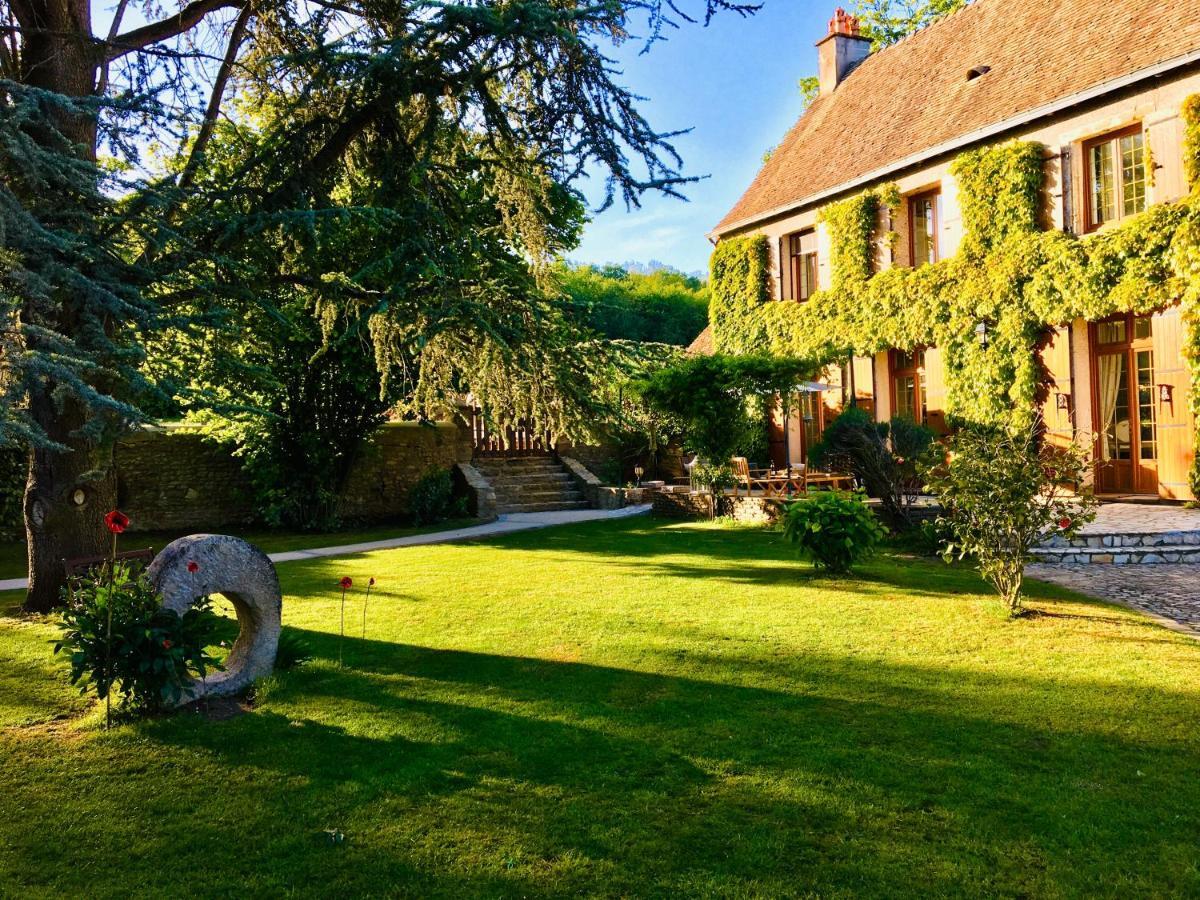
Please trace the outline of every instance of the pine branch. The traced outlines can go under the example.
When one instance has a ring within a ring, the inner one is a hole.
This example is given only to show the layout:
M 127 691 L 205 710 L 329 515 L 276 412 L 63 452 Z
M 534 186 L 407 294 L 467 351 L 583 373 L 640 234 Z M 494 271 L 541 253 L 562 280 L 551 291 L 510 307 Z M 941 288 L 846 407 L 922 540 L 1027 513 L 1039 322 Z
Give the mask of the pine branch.
M 177 14 L 135 29 L 106 42 L 105 58 L 110 62 L 127 54 L 180 35 L 194 28 L 210 13 L 225 8 L 243 8 L 249 0 L 193 0 Z

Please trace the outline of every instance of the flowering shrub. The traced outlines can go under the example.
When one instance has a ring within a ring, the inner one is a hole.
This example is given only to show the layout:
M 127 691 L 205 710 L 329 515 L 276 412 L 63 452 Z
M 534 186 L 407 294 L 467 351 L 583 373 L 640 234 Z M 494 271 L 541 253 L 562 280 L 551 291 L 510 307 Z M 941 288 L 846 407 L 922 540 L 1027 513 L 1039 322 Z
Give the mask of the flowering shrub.
M 1023 575 L 1032 548 L 1055 534 L 1071 539 L 1094 517 L 1096 502 L 1088 491 L 1076 491 L 1089 467 L 1086 449 L 1078 444 L 1055 448 L 1041 440 L 1036 427 L 1018 432 L 975 426 L 962 428 L 951 441 L 949 461 L 929 474 L 930 489 L 939 497 L 947 515 L 938 520 L 945 537 L 943 554 L 946 559 L 972 557 L 984 578 L 994 586 L 1013 616 L 1021 611 Z
M 69 595 L 67 605 L 61 613 L 62 635 L 55 645 L 55 653 L 64 652 L 70 656 L 71 682 L 80 686 L 81 692 L 94 691 L 98 697 L 106 700 L 116 691 L 123 707 L 150 713 L 175 705 L 188 696 L 190 682 L 222 667 L 204 648 L 213 643 L 219 621 L 207 597 L 201 598 L 181 616 L 162 607 L 161 600 L 150 585 L 144 573 L 134 573 L 128 564 L 110 562 L 77 583 Z
M 798 546 L 802 554 L 811 559 L 816 567 L 834 574 L 847 574 L 861 560 L 871 554 L 884 536 L 884 530 L 864 501 L 863 494 L 821 491 L 787 505 L 783 518 L 785 538 Z

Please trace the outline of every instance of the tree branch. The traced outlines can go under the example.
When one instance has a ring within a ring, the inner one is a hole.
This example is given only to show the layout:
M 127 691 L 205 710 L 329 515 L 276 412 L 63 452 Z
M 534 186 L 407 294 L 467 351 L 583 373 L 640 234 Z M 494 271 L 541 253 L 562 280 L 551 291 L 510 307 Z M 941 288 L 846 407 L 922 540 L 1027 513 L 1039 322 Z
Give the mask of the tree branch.
M 167 18 L 130 31 L 108 42 L 105 51 L 105 57 L 109 62 L 128 53 L 182 34 L 194 27 L 210 13 L 223 8 L 243 8 L 248 0 L 193 0 L 176 14 Z
M 123 21 L 124 14 L 129 0 L 120 0 L 114 14 L 107 37 L 107 43 L 111 45 L 116 40 Z M 106 57 L 101 68 L 97 91 L 99 95 L 104 95 L 108 86 L 110 67 L 110 59 Z
M 179 180 L 179 188 L 184 191 L 191 185 L 205 149 L 213 134 L 223 100 L 227 83 L 236 60 L 238 51 L 244 38 L 252 11 L 251 5 L 247 2 L 241 9 L 230 36 L 225 56 L 217 73 L 204 119 Z

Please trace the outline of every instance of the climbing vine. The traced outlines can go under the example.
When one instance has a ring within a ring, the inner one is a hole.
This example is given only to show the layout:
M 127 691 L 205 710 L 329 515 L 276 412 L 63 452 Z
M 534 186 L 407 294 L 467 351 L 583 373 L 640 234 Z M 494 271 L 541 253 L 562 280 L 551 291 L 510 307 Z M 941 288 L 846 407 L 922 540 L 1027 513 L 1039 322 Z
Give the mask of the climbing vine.
M 938 346 L 944 353 L 947 413 L 952 420 L 1027 427 L 1036 413 L 1039 387 L 1043 379 L 1038 353 L 1053 329 L 1080 317 L 1092 321 L 1123 312 L 1145 313 L 1180 303 L 1186 328 L 1185 356 L 1192 374 L 1191 405 L 1200 418 L 1200 97 L 1192 97 L 1185 106 L 1187 169 L 1194 193 L 1182 202 L 1160 205 L 1097 235 L 1082 238 L 1042 228 L 1044 146 L 1033 142 L 1014 142 L 970 151 L 957 158 L 951 170 L 958 184 L 965 238 L 955 256 L 919 268 L 895 267 L 874 274 L 875 252 L 881 241 L 894 242 L 894 233 L 880 234 L 880 209 L 899 207 L 899 194 L 891 184 L 829 206 L 820 215 L 832 243 L 833 286 L 802 303 L 772 303 L 765 274 L 753 289 L 730 295 L 718 273 L 717 256 L 724 271 L 734 269 L 733 258 L 752 255 L 756 265 L 765 268 L 768 249 L 766 238 L 741 238 L 714 253 L 711 312 L 716 348 L 725 353 L 762 352 L 834 361 L 852 354 L 869 355 L 882 350 Z M 1200 490 L 1199 466 L 1192 473 L 1193 489 Z M 976 336 L 981 325 L 987 329 L 986 345 Z

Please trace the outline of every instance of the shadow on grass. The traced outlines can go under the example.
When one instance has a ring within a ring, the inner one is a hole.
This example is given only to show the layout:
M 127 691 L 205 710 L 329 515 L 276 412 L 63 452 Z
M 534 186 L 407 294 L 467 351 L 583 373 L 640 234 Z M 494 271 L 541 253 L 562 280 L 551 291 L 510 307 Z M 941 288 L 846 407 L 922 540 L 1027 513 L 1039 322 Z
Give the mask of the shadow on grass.
M 231 769 L 243 767 L 283 775 L 275 815 L 285 816 L 290 797 L 354 785 L 343 811 L 390 804 L 444 809 L 448 824 L 463 816 L 487 832 L 518 829 L 539 854 L 577 854 L 610 872 L 603 884 L 617 892 L 650 885 L 757 884 L 768 891 L 797 883 L 875 892 L 951 890 L 968 877 L 1004 890 L 1073 891 L 1099 887 L 1091 875 L 1152 869 L 1183 878 L 1177 866 L 1200 825 L 1200 758 L 1186 731 L 1169 727 L 1196 698 L 1104 683 L 938 671 L 845 656 L 770 661 L 744 654 L 688 653 L 694 674 L 671 675 L 584 664 L 432 649 L 347 638 L 345 670 L 332 667 L 337 637 L 311 631 L 305 635 L 323 662 L 286 675 L 258 713 L 220 725 L 151 723 L 142 730 L 165 744 L 205 750 Z M 1110 711 L 1134 707 L 1144 719 L 1144 731 L 1132 735 L 1116 726 Z M 1045 715 L 1029 715 L 1029 703 L 1042 703 Z

